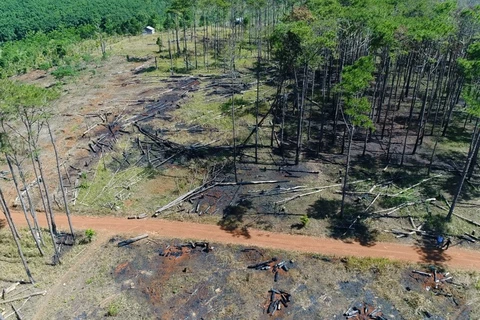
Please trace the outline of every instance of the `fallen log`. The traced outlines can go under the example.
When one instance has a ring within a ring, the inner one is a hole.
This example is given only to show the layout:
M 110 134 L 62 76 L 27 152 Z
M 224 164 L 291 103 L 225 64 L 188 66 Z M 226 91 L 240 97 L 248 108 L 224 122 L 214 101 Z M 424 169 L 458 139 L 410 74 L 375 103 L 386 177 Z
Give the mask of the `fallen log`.
M 480 223 L 476 222 L 472 220 L 459 215 L 455 213 L 453 213 L 453 215 L 472 224 L 476 226 L 480 227 Z
M 48 292 L 45 290 L 44 291 L 36 292 L 32 293 L 28 295 L 23 296 L 2 301 L 0 299 L 0 304 L 5 304 L 20 300 L 26 299 L 32 297 L 40 295 L 44 295 Z
M 296 195 L 292 197 L 281 200 L 274 203 L 276 205 L 288 202 L 299 198 L 317 193 L 318 193 L 328 188 L 329 188 L 341 186 L 344 184 L 336 184 L 332 185 L 321 187 L 316 188 L 317 190 L 310 192 L 304 194 Z M 360 180 L 349 183 L 350 184 L 354 184 L 369 180 L 370 179 L 365 179 L 367 180 Z
M 431 277 L 432 275 L 432 274 L 420 271 L 414 270 L 411 271 L 414 273 L 416 273 L 424 276 Z
M 420 182 L 398 192 L 392 196 L 397 196 L 420 185 L 421 184 L 426 182 L 435 178 L 441 177 L 442 176 L 440 173 L 439 175 L 433 176 L 432 177 L 421 180 Z
M 480 238 L 477 237 L 473 235 L 466 232 L 464 234 L 477 241 L 480 241 Z
M 164 206 L 156 210 L 154 214 L 153 213 L 153 217 L 157 217 L 161 212 L 166 210 L 179 204 L 186 200 L 190 197 L 194 195 L 199 192 L 202 192 L 214 186 L 214 185 L 209 187 L 205 187 L 207 183 L 204 184 L 180 196 L 171 202 Z
M 2 292 L 2 298 L 4 301 L 6 297 L 6 293 L 7 294 L 11 292 L 16 289 L 16 288 L 20 283 L 21 282 L 17 282 L 13 284 L 8 287 L 3 289 Z
M 396 229 L 392 229 L 391 232 L 395 234 L 399 234 L 407 236 L 415 234 L 415 231 L 406 232 Z
M 215 186 L 229 186 L 248 185 L 269 184 L 285 183 L 289 183 L 291 181 L 289 180 L 270 180 L 268 181 L 251 181 L 231 182 L 223 182 L 215 183 Z
M 117 244 L 118 247 L 122 247 L 138 241 L 144 239 L 148 237 L 148 234 L 145 234 L 132 238 L 122 241 Z
M 11 305 L 12 309 L 13 309 L 15 314 L 17 318 L 17 320 L 23 320 L 23 319 L 20 314 L 19 311 L 19 309 L 18 311 L 12 303 Z
M 462 239 L 466 240 L 472 243 L 473 243 L 477 242 L 469 236 L 460 235 L 459 238 Z
M 394 207 L 389 208 L 380 210 L 373 212 L 373 214 L 376 214 L 386 212 L 385 215 L 389 215 L 405 207 L 414 205 L 422 203 L 431 202 L 436 201 L 436 198 L 429 198 L 427 199 L 414 202 L 406 202 Z

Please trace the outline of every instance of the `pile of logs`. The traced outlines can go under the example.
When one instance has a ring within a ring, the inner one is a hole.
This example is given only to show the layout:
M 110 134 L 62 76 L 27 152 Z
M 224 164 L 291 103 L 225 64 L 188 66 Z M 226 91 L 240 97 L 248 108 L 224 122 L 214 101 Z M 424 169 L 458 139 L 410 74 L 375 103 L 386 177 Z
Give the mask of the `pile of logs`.
M 177 258 L 182 256 L 182 255 L 190 253 L 193 250 L 197 249 L 201 249 L 202 252 L 204 252 L 208 253 L 213 249 L 208 242 L 191 242 L 187 244 L 182 244 L 177 246 L 173 246 L 167 245 L 165 249 L 160 251 L 159 255 L 163 257 L 172 257 Z
M 349 308 L 344 314 L 345 318 L 351 320 L 366 320 L 371 319 L 382 320 L 386 320 L 379 308 L 375 308 L 365 303 Z
M 449 297 L 452 297 L 452 295 L 447 287 L 446 283 L 451 283 L 453 280 L 453 276 L 451 276 L 449 272 L 443 273 L 437 272 L 435 268 L 432 272 L 425 272 L 416 270 L 412 270 L 412 277 L 417 280 L 421 282 L 423 287 L 425 290 L 434 292 L 437 295 L 441 295 Z
M 278 258 L 274 257 L 272 259 L 253 265 L 248 266 L 247 268 L 251 269 L 260 270 L 269 270 L 274 273 L 274 280 L 276 283 L 279 279 L 279 273 L 280 271 L 284 272 L 288 272 L 289 268 L 286 266 L 287 262 L 283 260 L 279 262 L 278 263 Z
M 283 304 L 284 307 L 288 307 L 288 304 L 291 300 L 291 295 L 287 292 L 280 290 L 273 289 L 269 290 L 270 296 L 270 300 L 268 306 L 266 310 L 267 314 L 271 315 L 272 316 L 279 310 L 281 310 Z

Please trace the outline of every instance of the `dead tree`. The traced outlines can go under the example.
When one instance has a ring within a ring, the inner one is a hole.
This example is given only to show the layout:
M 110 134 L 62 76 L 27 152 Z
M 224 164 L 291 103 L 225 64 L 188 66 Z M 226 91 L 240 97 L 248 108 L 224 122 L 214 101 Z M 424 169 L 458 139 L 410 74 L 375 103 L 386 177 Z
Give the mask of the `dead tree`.
M 16 233 L 15 232 L 16 229 L 13 220 L 12 220 L 10 212 L 5 200 L 5 199 L 2 191 L 0 187 L 0 200 L 5 217 L 9 226 L 19 254 L 28 277 L 31 283 L 34 284 L 35 282 L 32 276 L 26 260 L 23 254 L 22 248 Z
M 44 253 L 40 245 L 39 240 L 33 228 L 27 213 L 27 209 L 25 204 L 23 200 L 22 194 L 18 186 L 17 178 L 10 159 L 8 155 L 6 154 L 5 153 L 5 157 L 10 171 L 12 175 L 13 182 L 14 182 L 15 189 L 18 195 L 21 206 L 28 226 L 37 248 L 42 257 L 43 255 L 44 257 Z M 37 229 L 37 232 L 40 233 L 40 229 Z
M 40 231 L 40 225 L 39 225 L 36 213 L 31 194 L 30 193 L 29 189 L 24 172 L 19 160 L 17 156 L 14 152 L 13 157 L 13 159 L 12 159 L 16 167 L 19 174 L 28 203 L 30 213 L 32 217 L 34 224 L 35 229 L 39 231 Z M 38 236 L 39 240 L 42 245 L 45 245 L 42 234 L 41 232 L 38 232 Z M 38 183 L 38 181 L 35 182 Z
M 53 137 L 50 126 L 48 121 L 46 121 L 46 123 L 50 138 L 54 151 L 57 166 L 57 170 L 59 181 L 60 187 L 62 194 L 63 199 L 66 213 L 68 221 L 71 234 L 74 240 L 75 240 L 74 230 L 73 229 L 71 220 L 70 215 L 67 198 L 64 187 L 63 183 L 62 174 L 61 176 L 60 166 L 57 149 Z
M 466 179 L 470 165 L 471 165 L 473 156 L 474 156 L 475 151 L 480 143 L 480 128 L 479 130 L 475 130 L 475 131 L 472 137 L 472 145 L 463 169 L 462 176 L 458 186 L 457 191 L 455 195 L 446 218 L 447 220 L 451 220 L 457 201 L 461 193 L 465 179 Z

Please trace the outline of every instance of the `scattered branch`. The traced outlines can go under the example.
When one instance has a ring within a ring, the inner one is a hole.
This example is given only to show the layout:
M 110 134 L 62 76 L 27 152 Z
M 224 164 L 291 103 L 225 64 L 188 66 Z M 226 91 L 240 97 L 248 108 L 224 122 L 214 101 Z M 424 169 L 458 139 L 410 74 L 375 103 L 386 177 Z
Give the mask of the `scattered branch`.
M 40 295 L 44 295 L 48 292 L 45 290 L 43 291 L 37 292 L 31 293 L 31 294 L 19 297 L 10 299 L 8 300 L 0 300 L 0 304 L 5 304 L 20 300 L 27 299 L 36 296 Z

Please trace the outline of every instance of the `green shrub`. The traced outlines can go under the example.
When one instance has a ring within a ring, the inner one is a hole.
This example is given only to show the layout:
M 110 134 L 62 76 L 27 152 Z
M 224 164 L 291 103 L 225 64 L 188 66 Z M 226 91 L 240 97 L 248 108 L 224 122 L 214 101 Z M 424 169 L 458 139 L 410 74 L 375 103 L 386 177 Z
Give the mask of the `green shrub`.
M 300 224 L 301 222 L 302 227 L 307 227 L 308 223 L 309 225 L 310 220 L 308 216 L 306 215 L 302 215 L 300 219 Z
M 117 304 L 115 303 L 111 303 L 109 306 L 107 313 L 107 316 L 110 317 L 114 317 L 118 315 L 119 313 L 119 308 Z
M 85 238 L 87 243 L 90 243 L 93 239 L 96 234 L 96 232 L 92 229 L 87 229 L 85 232 Z
M 71 66 L 69 65 L 65 65 L 67 66 L 61 66 L 59 67 L 51 73 L 56 79 L 61 79 L 65 77 L 72 76 L 76 75 L 77 71 Z

